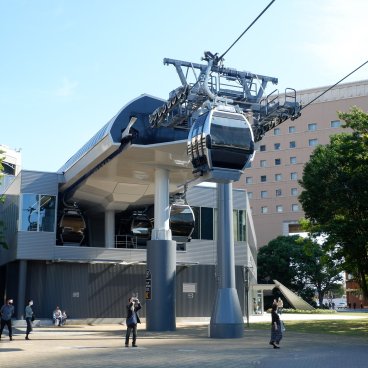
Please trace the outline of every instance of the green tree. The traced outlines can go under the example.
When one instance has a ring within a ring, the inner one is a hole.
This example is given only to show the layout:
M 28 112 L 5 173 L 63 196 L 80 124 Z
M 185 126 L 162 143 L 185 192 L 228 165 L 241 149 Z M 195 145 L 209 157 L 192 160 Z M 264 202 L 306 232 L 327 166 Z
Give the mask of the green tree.
M 302 179 L 300 183 L 303 189 L 299 199 L 310 225 L 311 232 L 324 233 L 329 237 L 324 246 L 332 251 L 335 257 L 342 262 L 344 270 L 354 275 L 360 284 L 364 296 L 368 298 L 367 276 L 368 272 L 368 115 L 358 108 L 353 106 L 349 113 L 338 113 L 339 118 L 345 122 L 344 127 L 351 129 L 351 133 L 343 133 L 332 136 L 328 145 L 317 147 L 311 156 L 310 161 L 305 165 Z
M 275 279 L 279 281 L 302 297 L 302 298 L 312 304 L 316 290 L 318 294 L 321 305 L 326 291 L 334 290 L 341 280 L 340 269 L 328 252 L 327 254 L 318 243 L 308 238 L 302 238 L 298 236 L 279 236 L 260 249 L 257 258 L 258 268 L 258 282 L 263 283 Z
M 297 241 L 301 242 L 302 250 L 300 254 L 300 268 L 297 276 L 299 280 L 303 280 L 303 284 L 313 289 L 318 293 L 319 305 L 323 305 L 323 300 L 327 292 L 331 291 L 332 292 L 341 287 L 340 281 L 342 281 L 341 270 L 339 264 L 331 252 L 323 248 L 319 243 L 312 239 L 308 238 Z
M 277 280 L 292 290 L 296 291 L 297 287 L 294 283 L 296 272 L 295 268 L 289 266 L 294 262 L 295 255 L 298 253 L 299 244 L 295 241 L 300 237 L 296 236 L 280 236 L 275 239 L 271 240 L 267 245 L 260 248 L 257 257 L 257 265 L 258 283 L 266 283 L 273 280 Z

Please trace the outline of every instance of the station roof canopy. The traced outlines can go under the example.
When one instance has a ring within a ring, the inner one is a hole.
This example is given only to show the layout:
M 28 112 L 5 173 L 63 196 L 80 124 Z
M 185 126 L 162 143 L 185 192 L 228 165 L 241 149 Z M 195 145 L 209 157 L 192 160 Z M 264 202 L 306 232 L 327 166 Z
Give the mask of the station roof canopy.
M 169 170 L 170 192 L 182 191 L 182 185 L 193 179 L 192 168 L 187 152 L 187 143 L 188 131 L 184 129 L 177 129 L 165 127 L 151 128 L 149 124 L 149 115 L 157 108 L 163 104 L 164 100 L 147 95 L 142 95 L 127 104 L 106 124 L 74 155 L 57 171 L 63 175 L 64 180 L 60 187 L 60 191 L 64 193 L 64 197 L 67 202 L 76 202 L 83 208 L 87 210 L 94 210 L 109 209 L 122 211 L 131 206 L 140 206 L 154 203 L 155 183 L 155 168 L 161 168 Z

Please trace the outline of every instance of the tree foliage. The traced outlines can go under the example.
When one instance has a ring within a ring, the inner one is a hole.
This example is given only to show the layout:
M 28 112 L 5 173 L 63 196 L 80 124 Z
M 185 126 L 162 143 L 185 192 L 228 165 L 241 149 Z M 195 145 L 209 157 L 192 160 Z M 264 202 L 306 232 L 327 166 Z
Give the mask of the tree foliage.
M 317 147 L 311 156 L 310 160 L 305 166 L 302 179 L 300 183 L 303 189 L 299 198 L 306 216 L 309 221 L 311 231 L 327 234 L 328 238 L 326 245 L 343 264 L 344 270 L 354 275 L 357 279 L 365 296 L 368 297 L 367 279 L 368 271 L 368 115 L 358 108 L 354 107 L 347 113 L 338 113 L 339 118 L 345 121 L 344 127 L 352 129 L 350 133 L 343 133 L 332 136 L 328 145 Z
M 305 239 L 298 236 L 279 236 L 260 249 L 257 257 L 258 271 L 258 283 L 264 283 L 275 279 L 289 288 L 311 303 L 316 291 L 317 291 L 321 305 L 324 296 L 327 291 L 333 290 L 341 279 L 340 270 L 337 264 L 329 254 L 325 252 L 319 244 L 311 239 L 307 238 Z
M 295 269 L 290 267 L 290 264 L 293 263 L 294 255 L 298 253 L 298 245 L 295 241 L 299 238 L 296 236 L 289 237 L 285 236 L 280 236 L 272 240 L 267 245 L 260 248 L 257 257 L 257 265 L 258 283 L 267 283 L 273 280 L 277 280 L 287 287 L 293 289 L 295 292 L 296 286 L 293 282 L 296 275 Z

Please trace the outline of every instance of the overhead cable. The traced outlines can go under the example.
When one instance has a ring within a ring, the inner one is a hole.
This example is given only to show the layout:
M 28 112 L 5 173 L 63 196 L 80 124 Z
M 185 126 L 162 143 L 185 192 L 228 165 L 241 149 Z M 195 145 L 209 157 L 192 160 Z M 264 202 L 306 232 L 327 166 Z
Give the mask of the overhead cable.
M 347 75 L 336 83 L 327 89 L 319 95 L 312 100 L 307 104 L 300 109 L 302 110 L 308 106 L 326 93 L 330 90 L 332 89 L 344 80 L 361 68 L 366 64 L 368 63 L 368 60 L 362 64 Z
M 274 2 L 276 0 L 272 0 L 268 5 L 257 17 L 245 30 L 233 43 L 219 58 L 220 61 L 228 52 L 240 39 L 253 25 L 267 10 Z

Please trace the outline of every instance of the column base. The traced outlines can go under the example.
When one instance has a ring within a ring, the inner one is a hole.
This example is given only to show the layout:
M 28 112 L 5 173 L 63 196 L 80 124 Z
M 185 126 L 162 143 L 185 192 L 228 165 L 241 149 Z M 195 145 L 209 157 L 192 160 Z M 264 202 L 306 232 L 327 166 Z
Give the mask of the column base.
M 209 337 L 214 338 L 240 338 L 244 336 L 244 322 L 236 288 L 221 288 L 218 289 L 213 312 L 211 317 L 209 333 Z

